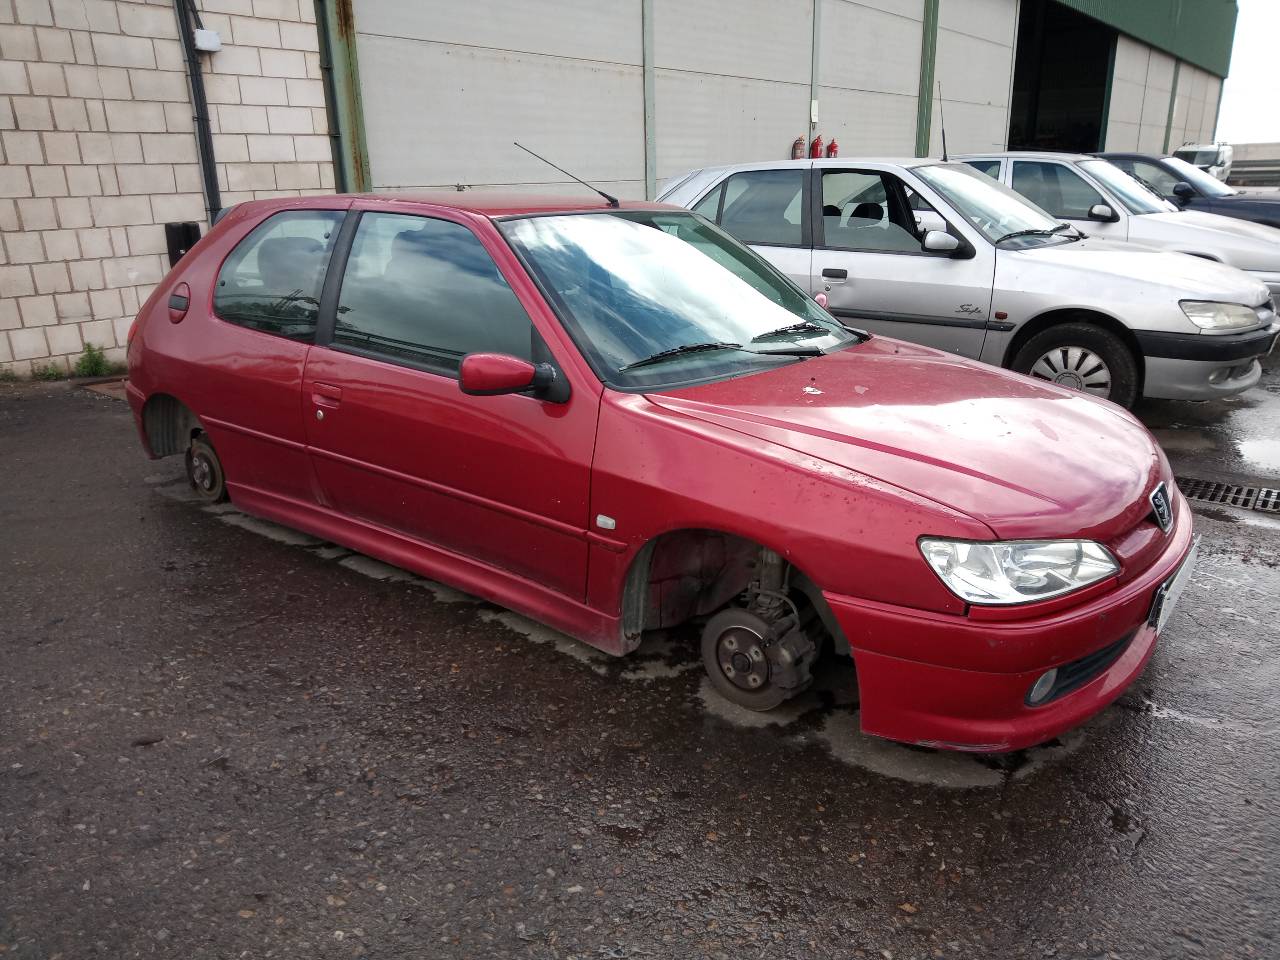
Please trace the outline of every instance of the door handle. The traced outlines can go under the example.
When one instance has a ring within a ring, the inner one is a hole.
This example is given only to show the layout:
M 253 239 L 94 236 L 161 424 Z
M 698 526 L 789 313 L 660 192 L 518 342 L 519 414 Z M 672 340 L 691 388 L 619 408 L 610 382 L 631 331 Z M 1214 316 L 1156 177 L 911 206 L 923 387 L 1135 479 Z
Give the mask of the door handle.
M 339 405 L 342 394 L 341 388 L 327 383 L 312 382 L 312 400 L 317 406 L 334 408 Z
M 847 279 L 848 273 L 847 269 L 841 268 L 824 268 L 821 272 L 822 277 L 826 280 L 837 281 L 843 281 Z

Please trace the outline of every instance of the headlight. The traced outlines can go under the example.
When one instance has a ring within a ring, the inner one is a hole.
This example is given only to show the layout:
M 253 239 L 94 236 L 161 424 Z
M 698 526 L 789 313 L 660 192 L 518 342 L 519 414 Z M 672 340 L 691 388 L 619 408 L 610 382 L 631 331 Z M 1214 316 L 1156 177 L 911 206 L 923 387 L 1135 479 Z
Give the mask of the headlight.
M 997 605 L 1028 603 L 1065 594 L 1106 578 L 1119 570 L 1118 565 L 1106 548 L 1093 541 L 1079 540 L 972 542 L 925 538 L 919 542 L 924 558 L 952 592 L 970 604 Z
M 1255 309 L 1237 304 L 1201 301 L 1180 301 L 1180 305 L 1185 315 L 1200 328 L 1211 331 L 1240 329 L 1259 325 L 1260 321 Z

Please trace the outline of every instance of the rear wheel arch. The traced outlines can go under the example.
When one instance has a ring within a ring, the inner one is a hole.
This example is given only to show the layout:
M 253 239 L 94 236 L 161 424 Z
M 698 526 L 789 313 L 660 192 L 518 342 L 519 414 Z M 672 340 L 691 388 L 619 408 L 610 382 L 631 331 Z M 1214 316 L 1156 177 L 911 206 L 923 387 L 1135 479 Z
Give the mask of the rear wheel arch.
M 153 395 L 145 402 L 142 413 L 142 420 L 148 444 L 156 458 L 186 453 L 193 439 L 205 431 L 197 416 L 181 401 L 169 394 L 158 393 Z

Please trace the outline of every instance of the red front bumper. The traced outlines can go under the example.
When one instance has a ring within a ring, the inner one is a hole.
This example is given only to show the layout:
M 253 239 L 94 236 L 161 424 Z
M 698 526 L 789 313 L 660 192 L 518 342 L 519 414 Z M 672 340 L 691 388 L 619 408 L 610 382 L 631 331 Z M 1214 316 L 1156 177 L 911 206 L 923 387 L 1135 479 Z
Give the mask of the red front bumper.
M 981 620 L 926 612 L 828 594 L 827 599 L 851 646 L 859 677 L 862 729 L 867 734 L 934 747 L 985 752 L 1016 750 L 1044 742 L 1084 722 L 1110 704 L 1141 674 L 1155 647 L 1156 631 L 1146 623 L 1157 588 L 1175 572 L 1192 548 L 1192 515 L 1180 495 L 1167 547 L 1155 563 L 1132 580 L 1079 605 L 1029 620 Z M 1024 699 L 1035 680 L 1048 669 L 1068 664 L 1120 641 L 1132 634 L 1120 655 L 1088 682 L 1040 707 L 1028 707 Z M 910 649 L 911 659 L 900 655 Z

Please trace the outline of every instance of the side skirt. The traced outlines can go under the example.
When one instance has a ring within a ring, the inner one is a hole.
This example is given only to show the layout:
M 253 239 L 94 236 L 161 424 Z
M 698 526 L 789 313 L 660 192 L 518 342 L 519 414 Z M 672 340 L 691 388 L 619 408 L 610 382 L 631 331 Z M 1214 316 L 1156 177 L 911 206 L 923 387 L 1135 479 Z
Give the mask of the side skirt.
M 624 655 L 621 617 L 610 616 L 531 581 L 432 544 L 417 541 L 381 527 L 245 485 L 227 483 L 233 504 L 246 512 L 328 540 L 514 610 L 614 656 Z

